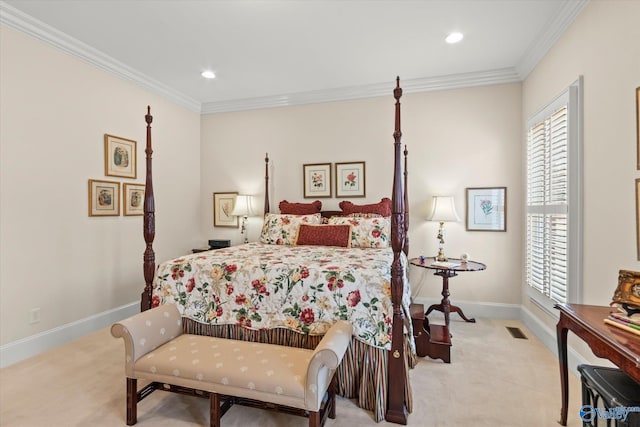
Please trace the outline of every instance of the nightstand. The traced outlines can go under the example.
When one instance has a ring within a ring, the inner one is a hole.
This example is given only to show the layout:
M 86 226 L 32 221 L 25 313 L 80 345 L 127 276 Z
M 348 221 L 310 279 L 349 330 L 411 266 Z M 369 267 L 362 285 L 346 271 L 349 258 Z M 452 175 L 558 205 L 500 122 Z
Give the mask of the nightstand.
M 213 249 L 209 248 L 194 248 L 193 250 L 192 248 L 192 253 L 198 253 L 208 251 Z
M 468 322 L 475 323 L 475 319 L 466 317 L 460 307 L 451 304 L 449 298 L 449 279 L 457 276 L 459 272 L 468 272 L 486 270 L 486 265 L 482 263 L 473 261 L 463 261 L 459 259 L 449 259 L 450 262 L 438 263 L 434 257 L 422 257 L 418 258 L 413 258 L 409 261 L 411 265 L 428 269 L 435 270 L 434 275 L 442 277 L 442 299 L 440 303 L 431 305 L 425 313 L 426 317 L 433 309 L 444 313 L 445 325 L 449 327 L 449 319 L 451 311 L 457 313 L 464 321 Z
M 229 247 L 230 247 L 231 240 L 210 240 L 208 241 L 209 247 L 203 248 L 198 248 L 192 249 L 192 253 L 197 253 L 224 248 Z
M 419 267 L 434 270 L 434 275 L 442 277 L 442 299 L 440 303 L 431 305 L 425 313 L 423 304 L 411 304 L 410 311 L 413 327 L 413 334 L 416 345 L 416 351 L 419 357 L 429 356 L 434 359 L 441 359 L 446 363 L 450 363 L 451 338 L 449 317 L 451 312 L 458 313 L 464 321 L 475 323 L 475 319 L 466 317 L 460 307 L 451 304 L 449 298 L 449 278 L 456 277 L 458 272 L 478 271 L 486 269 L 486 265 L 478 262 L 453 259 L 446 263 L 439 263 L 433 258 L 420 257 L 411 259 L 409 264 Z M 427 316 L 433 309 L 444 313 L 445 325 L 429 324 Z

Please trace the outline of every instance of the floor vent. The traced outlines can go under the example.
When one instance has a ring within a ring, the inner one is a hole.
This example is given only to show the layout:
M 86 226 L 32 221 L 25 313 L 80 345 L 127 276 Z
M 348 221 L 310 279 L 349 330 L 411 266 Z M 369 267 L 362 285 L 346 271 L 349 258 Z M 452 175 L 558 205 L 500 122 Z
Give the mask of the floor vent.
M 513 337 L 513 338 L 522 339 L 527 339 L 527 338 L 520 328 L 514 327 L 506 327 L 507 329 Z

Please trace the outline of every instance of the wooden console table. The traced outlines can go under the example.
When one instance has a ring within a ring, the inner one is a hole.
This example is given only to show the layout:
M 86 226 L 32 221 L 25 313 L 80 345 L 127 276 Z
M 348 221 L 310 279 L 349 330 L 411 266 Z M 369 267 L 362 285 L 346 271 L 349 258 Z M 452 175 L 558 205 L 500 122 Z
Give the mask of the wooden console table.
M 607 306 L 597 306 L 577 304 L 559 304 L 555 306 L 560 312 L 560 318 L 557 324 L 557 331 L 558 353 L 560 371 L 562 407 L 559 423 L 565 427 L 567 423 L 568 403 L 569 394 L 568 385 L 567 336 L 569 329 L 587 343 L 596 356 L 608 359 L 633 379 L 640 382 L 640 339 L 635 335 L 605 324 L 604 320 L 609 314 L 612 309 Z

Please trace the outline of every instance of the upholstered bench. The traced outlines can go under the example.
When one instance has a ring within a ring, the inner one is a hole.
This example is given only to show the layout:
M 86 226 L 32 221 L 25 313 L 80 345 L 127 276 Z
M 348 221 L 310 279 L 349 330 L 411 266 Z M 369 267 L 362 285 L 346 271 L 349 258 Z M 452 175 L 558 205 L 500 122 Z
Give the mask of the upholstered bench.
M 137 403 L 157 389 L 210 398 L 210 426 L 220 427 L 220 419 L 233 403 L 256 405 L 265 401 L 269 407 L 297 408 L 300 415 L 309 416 L 309 427 L 323 426 L 326 417 L 335 418 L 335 389 L 332 383 L 334 374 L 351 340 L 352 326 L 349 322 L 339 321 L 331 327 L 314 350 L 187 334 L 183 333 L 181 316 L 175 305 L 167 304 L 146 311 L 114 324 L 111 328 L 112 335 L 125 341 L 125 372 L 127 380 L 127 426 L 137 423 Z M 140 390 L 137 389 L 137 378 L 148 380 L 152 382 Z

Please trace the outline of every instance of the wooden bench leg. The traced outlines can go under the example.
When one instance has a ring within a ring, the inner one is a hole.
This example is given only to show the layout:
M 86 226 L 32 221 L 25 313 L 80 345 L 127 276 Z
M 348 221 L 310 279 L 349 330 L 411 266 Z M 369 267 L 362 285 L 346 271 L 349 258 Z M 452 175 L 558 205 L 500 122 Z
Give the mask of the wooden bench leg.
M 210 395 L 210 427 L 220 427 L 220 417 L 221 419 L 220 410 L 220 398 L 218 394 L 211 392 Z
M 328 417 L 332 419 L 336 419 L 336 404 L 335 400 L 337 385 L 337 375 L 334 374 L 328 389 L 328 399 L 327 403 L 328 407 Z
M 133 378 L 127 378 L 126 405 L 126 421 L 127 425 L 133 425 L 137 423 L 137 379 Z
M 320 411 L 309 411 L 309 427 L 320 427 L 321 423 L 321 420 Z

